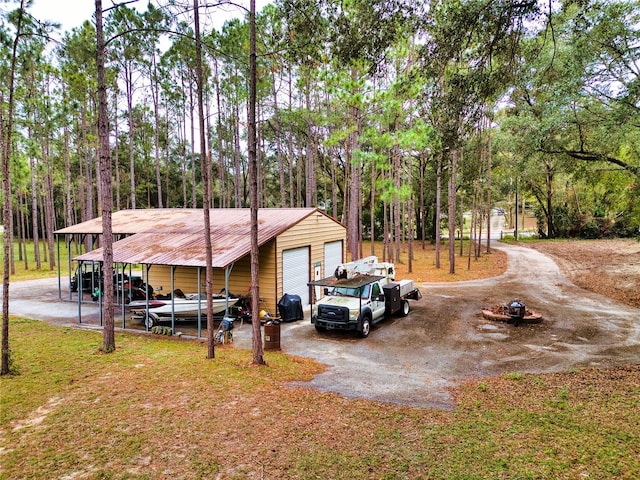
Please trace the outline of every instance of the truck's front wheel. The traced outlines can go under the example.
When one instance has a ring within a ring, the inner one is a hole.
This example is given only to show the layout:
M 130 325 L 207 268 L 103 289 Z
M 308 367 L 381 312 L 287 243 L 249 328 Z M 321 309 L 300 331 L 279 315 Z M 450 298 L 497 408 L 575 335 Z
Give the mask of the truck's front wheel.
M 365 338 L 369 335 L 371 327 L 371 322 L 369 318 L 370 317 L 364 317 L 361 321 L 361 327 L 359 333 L 360 338 Z

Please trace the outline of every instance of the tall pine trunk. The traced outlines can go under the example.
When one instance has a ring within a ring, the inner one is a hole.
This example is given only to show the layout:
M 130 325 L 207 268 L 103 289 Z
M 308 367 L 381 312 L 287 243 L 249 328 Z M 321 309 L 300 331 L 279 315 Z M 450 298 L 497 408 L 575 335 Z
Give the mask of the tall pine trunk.
M 370 247 L 370 255 L 375 255 L 375 191 L 376 193 L 375 184 L 376 170 L 375 161 L 371 161 L 370 197 L 370 234 L 371 238 Z
M 95 0 L 96 36 L 97 45 L 96 52 L 99 109 L 98 114 L 98 122 L 100 185 L 99 193 L 101 198 L 102 217 L 103 279 L 103 316 L 104 320 L 103 333 L 103 351 L 107 353 L 115 351 L 114 316 L 113 260 L 112 209 L 112 172 L 109 141 L 109 130 L 107 96 L 105 76 L 105 45 L 103 29 L 102 0 Z
M 194 0 L 194 21 L 196 52 L 196 80 L 197 94 L 198 124 L 200 139 L 201 172 L 203 187 L 203 198 L 204 232 L 206 263 L 206 288 L 208 349 L 207 358 L 212 360 L 215 356 L 213 316 L 213 301 L 212 297 L 213 289 L 212 246 L 210 231 L 209 186 L 210 169 L 206 150 L 206 139 L 203 92 L 204 86 L 204 78 L 202 61 L 202 45 L 200 32 L 199 9 L 199 0 Z
M 450 266 L 449 273 L 454 274 L 455 272 L 455 237 L 456 215 L 456 175 L 458 155 L 457 149 L 454 149 L 451 154 L 450 163 L 450 172 L 448 188 L 448 219 L 449 241 L 449 260 Z
M 116 209 L 118 212 L 121 208 L 121 192 L 120 167 L 119 156 L 120 158 L 119 147 L 120 143 L 119 140 L 117 105 L 118 97 L 117 92 L 115 92 L 113 98 L 114 105 L 116 105 L 114 117 L 114 135 L 115 139 L 114 152 L 114 157 L 115 183 L 116 187 L 115 198 L 115 203 Z
M 242 180 L 241 157 L 240 147 L 239 116 L 238 106 L 237 103 L 234 107 L 233 133 L 234 161 L 235 193 L 235 197 L 234 208 L 242 208 Z
M 440 230 L 441 212 L 442 179 L 442 173 L 443 153 L 439 153 L 437 157 L 436 174 L 436 198 L 434 226 L 435 248 L 435 268 L 441 268 L 441 260 L 440 256 L 441 252 L 441 234 Z
M 394 200 L 392 213 L 393 217 L 394 234 L 393 236 L 394 254 L 393 261 L 396 263 L 400 263 L 400 245 L 401 229 L 400 196 L 401 179 L 400 178 L 401 173 L 400 162 L 400 154 L 398 146 L 393 146 L 393 167 L 392 171 L 394 176 L 394 187 L 395 193 L 393 197 Z M 397 125 L 394 125 L 394 132 L 395 132 Z
M 360 174 L 361 170 L 359 164 L 355 164 L 355 161 L 353 157 L 354 153 L 358 147 L 358 133 L 356 128 L 349 135 L 349 151 L 347 157 L 350 164 L 351 180 L 349 184 L 349 191 L 348 226 L 347 228 L 349 249 L 351 254 L 351 261 L 355 260 L 359 257 L 358 248 L 358 238 L 360 220 L 359 213 Z M 352 119 L 357 122 L 357 107 L 352 107 Z
M 274 114 L 273 115 L 275 129 L 276 147 L 276 153 L 279 175 L 280 197 L 280 205 L 282 208 L 286 208 L 287 204 L 285 181 L 284 156 L 282 142 L 282 134 L 280 122 L 280 115 L 278 103 L 278 93 L 276 87 L 276 78 L 274 72 L 273 77 L 273 83 L 272 90 Z
M 45 142 L 44 157 L 46 168 L 46 172 L 45 181 L 46 185 L 45 194 L 45 208 L 46 234 L 47 242 L 49 249 L 49 267 L 51 271 L 56 267 L 55 249 L 55 237 L 54 233 L 55 229 L 55 211 L 53 194 L 54 184 L 53 180 L 54 168 L 49 153 L 49 145 L 48 138 Z
M 195 126 L 194 111 L 193 88 L 193 83 L 189 81 L 189 105 L 190 125 L 191 165 L 191 208 L 197 208 L 197 196 L 196 191 L 197 187 L 196 182 L 196 165 L 195 142 Z M 202 94 L 203 85 L 197 85 L 198 90 L 197 95 L 198 110 L 203 100 L 199 99 Z M 200 152 L 201 158 L 206 152 Z M 198 116 L 204 116 L 204 113 Z M 200 35 L 196 32 L 196 36 Z M 200 123 L 200 119 L 198 119 L 198 123 Z M 204 135 L 201 131 L 201 136 Z M 199 62 L 202 61 L 201 57 Z
M 310 207 L 316 205 L 317 193 L 315 171 L 315 164 L 313 138 L 313 124 L 311 118 L 311 110 L 312 106 L 311 99 L 309 80 L 307 79 L 305 91 L 305 98 L 307 114 L 306 123 L 306 149 L 305 156 L 306 160 L 305 177 L 305 206 Z
M 407 204 L 407 235 L 408 257 L 408 273 L 413 273 L 413 246 L 414 230 L 413 221 L 414 215 L 413 194 L 411 194 L 408 199 Z M 412 193 L 413 189 L 413 183 L 412 160 L 409 160 L 408 171 L 408 177 L 407 181 L 409 189 Z
M 255 0 L 250 0 L 250 48 L 249 71 L 249 96 L 248 129 L 249 174 L 250 188 L 251 240 L 251 291 L 252 313 L 252 340 L 253 364 L 264 364 L 259 312 L 259 256 L 258 233 L 258 178 L 256 128 L 256 91 L 257 85 L 256 62 L 256 37 Z
M 41 265 L 38 222 L 39 214 L 37 195 L 39 190 L 37 187 L 37 166 L 34 158 L 31 154 L 29 162 L 30 166 L 31 196 L 31 209 L 32 231 L 32 236 L 34 247 L 34 259 L 36 270 L 41 270 Z M 32 133 L 30 128 L 29 131 L 29 135 L 32 139 Z
M 125 62 L 125 80 L 127 101 L 128 117 L 128 122 L 129 130 L 128 134 L 129 144 L 129 161 L 130 189 L 131 209 L 136 209 L 136 190 L 135 167 L 135 153 L 134 149 L 135 135 L 135 131 L 133 113 L 133 82 L 131 69 L 129 64 Z
M 154 132 L 154 158 L 156 178 L 157 198 L 157 208 L 163 208 L 162 187 L 161 165 L 160 156 L 160 125 L 159 104 L 160 100 L 159 95 L 159 87 L 157 77 L 157 72 L 156 57 L 154 53 L 152 59 L 153 71 L 151 89 L 154 111 L 154 121 L 155 125 Z
M 14 85 L 18 43 L 22 33 L 22 28 L 25 0 L 21 0 L 16 26 L 16 33 L 12 47 L 12 53 L 8 87 L 9 97 L 6 121 L 0 122 L 3 129 L 0 144 L 2 159 L 3 212 L 3 299 L 2 340 L 0 368 L 0 375 L 7 375 L 10 371 L 9 324 L 9 293 L 12 244 L 12 200 L 10 178 L 10 165 L 12 145 L 12 140 L 14 105 Z M 1 115 L 0 119 L 4 120 Z
M 355 101 L 349 110 L 350 119 L 348 121 L 351 128 L 347 139 L 348 145 L 347 160 L 350 165 L 351 179 L 349 183 L 348 224 L 347 225 L 348 243 L 352 261 L 359 258 L 359 236 L 361 220 L 359 215 L 360 209 L 361 173 L 361 161 L 353 158 L 360 145 L 359 140 L 361 129 L 360 109 Z M 351 73 L 354 86 L 358 84 L 357 80 L 358 70 L 354 68 Z M 359 91 L 353 91 L 352 95 L 357 95 Z
M 491 253 L 491 221 L 492 199 L 492 152 L 491 133 L 489 127 L 489 119 L 485 118 L 485 131 L 487 135 L 486 143 L 483 143 L 483 149 L 485 152 L 486 160 L 487 190 L 487 240 L 486 253 Z

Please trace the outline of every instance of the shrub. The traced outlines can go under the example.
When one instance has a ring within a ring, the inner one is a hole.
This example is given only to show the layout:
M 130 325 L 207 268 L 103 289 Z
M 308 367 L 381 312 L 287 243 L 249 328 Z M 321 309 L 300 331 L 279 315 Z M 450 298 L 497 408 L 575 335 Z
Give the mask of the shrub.
M 636 237 L 640 239 L 640 222 L 632 220 L 629 216 L 623 216 L 616 220 L 611 227 L 611 232 L 612 236 L 623 238 L 631 238 Z
M 580 232 L 580 237 L 588 239 L 596 239 L 601 237 L 601 231 L 597 221 L 593 219 L 584 224 Z

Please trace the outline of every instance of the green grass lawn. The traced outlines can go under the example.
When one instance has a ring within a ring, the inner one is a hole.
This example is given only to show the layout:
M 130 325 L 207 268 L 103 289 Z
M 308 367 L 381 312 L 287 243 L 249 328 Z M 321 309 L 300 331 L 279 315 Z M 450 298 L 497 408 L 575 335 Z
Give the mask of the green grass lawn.
M 56 242 L 54 249 L 54 259 L 56 263 L 53 267 L 50 265 L 48 245 L 43 241 L 39 241 L 40 249 L 40 258 L 41 268 L 37 269 L 35 258 L 33 241 L 28 241 L 24 246 L 21 259 L 19 253 L 19 246 L 17 242 L 14 242 L 14 260 L 15 272 L 10 274 L 10 282 L 16 281 L 55 277 L 58 273 L 58 268 L 57 264 L 59 261 L 62 274 L 63 276 L 68 272 L 68 268 L 69 253 L 64 242 L 60 244 L 59 253 L 61 258 L 58 258 L 58 246 Z M 0 248 L 0 261 L 4 260 L 4 247 Z M 0 236 L 0 245 L 3 245 L 3 240 Z M 27 260 L 25 267 L 25 256 Z M 75 254 L 72 251 L 72 258 Z
M 18 373 L 0 378 L 0 479 L 50 479 L 54 478 L 113 479 L 263 479 L 496 479 L 634 479 L 640 477 L 640 366 L 604 370 L 588 369 L 561 374 L 525 375 L 516 373 L 469 383 L 451 391 L 458 406 L 452 411 L 414 408 L 350 399 L 304 387 L 304 382 L 324 369 L 316 362 L 275 352 L 265 352 L 266 366 L 252 366 L 251 352 L 226 346 L 217 348 L 215 360 L 206 360 L 206 344 L 197 341 L 122 333 L 116 335 L 117 350 L 111 354 L 100 353 L 102 338 L 99 332 L 65 328 L 31 320 L 13 319 L 11 325 L 12 358 Z

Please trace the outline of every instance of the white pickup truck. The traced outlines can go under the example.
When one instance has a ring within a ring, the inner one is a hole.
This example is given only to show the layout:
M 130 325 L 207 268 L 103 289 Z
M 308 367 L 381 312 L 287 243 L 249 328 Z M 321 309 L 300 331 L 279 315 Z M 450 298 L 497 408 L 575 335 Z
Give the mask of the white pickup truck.
M 321 288 L 324 295 L 312 306 L 311 321 L 320 332 L 332 329 L 355 331 L 363 338 L 368 336 L 372 325 L 393 314 L 405 316 L 411 311 L 408 299 L 418 300 L 422 296 L 411 280 L 394 281 L 395 275 L 394 265 L 390 263 L 379 263 L 377 257 L 373 256 L 338 266 L 334 276 L 308 283 L 315 289 Z

